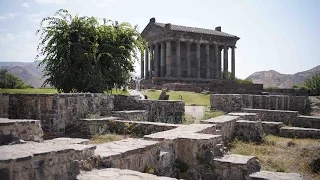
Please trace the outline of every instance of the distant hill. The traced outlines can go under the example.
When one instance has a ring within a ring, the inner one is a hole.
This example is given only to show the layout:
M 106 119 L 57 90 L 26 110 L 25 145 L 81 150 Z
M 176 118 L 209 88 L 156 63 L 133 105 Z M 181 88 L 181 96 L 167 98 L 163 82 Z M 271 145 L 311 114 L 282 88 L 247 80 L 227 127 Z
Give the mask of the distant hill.
M 305 79 L 311 77 L 311 76 L 316 74 L 320 74 L 320 65 L 309 70 L 301 72 L 296 73 L 291 75 L 292 74 L 282 74 L 278 72 L 273 70 L 256 72 L 249 76 L 248 79 L 250 79 L 255 83 L 263 84 L 265 89 L 266 88 L 273 86 L 271 87 L 288 88 L 292 88 L 293 84 L 298 84 L 303 85 Z
M 10 73 L 14 74 L 22 80 L 23 80 L 26 85 L 31 84 L 32 86 L 37 88 L 42 86 L 44 80 L 41 79 L 42 75 L 42 68 L 37 68 L 38 62 L 0 62 L 0 68 L 4 68 L 8 70 Z
M 44 81 L 42 78 L 42 73 L 43 67 L 41 67 L 37 68 L 38 64 L 38 62 L 0 62 L 0 68 L 4 68 L 7 69 L 10 73 L 14 74 L 20 78 L 22 80 L 23 80 L 26 85 L 30 84 L 34 87 L 37 88 L 41 87 Z M 131 76 L 135 79 L 136 76 L 137 78 L 137 75 L 133 73 L 131 73 Z

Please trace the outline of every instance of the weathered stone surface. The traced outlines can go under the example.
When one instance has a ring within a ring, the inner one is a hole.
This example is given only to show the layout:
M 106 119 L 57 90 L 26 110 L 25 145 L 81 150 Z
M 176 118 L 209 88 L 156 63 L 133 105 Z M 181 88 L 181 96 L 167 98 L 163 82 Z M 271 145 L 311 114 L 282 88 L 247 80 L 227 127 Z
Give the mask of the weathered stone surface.
M 296 121 L 293 122 L 293 125 L 299 127 L 311 128 L 320 129 L 320 117 L 314 116 L 298 116 L 296 120 Z
M 233 154 L 229 154 L 231 155 L 226 155 L 220 158 L 215 158 L 214 161 L 214 166 L 215 178 L 218 179 L 242 180 L 248 179 L 248 176 L 253 173 L 257 172 L 260 170 L 260 166 L 255 156 L 248 156 Z
M 112 111 L 112 115 L 117 117 L 121 117 L 127 120 L 132 121 L 148 121 L 148 112 L 145 110 L 130 110 L 126 111 Z
M 64 179 L 68 180 L 75 179 L 80 169 L 79 161 L 87 159 L 93 155 L 96 146 L 90 145 L 76 144 L 72 144 L 72 141 L 60 143 L 58 143 L 62 140 L 53 141 L 46 141 L 42 143 L 28 142 L 24 144 L 8 145 L 0 146 L 0 169 L 7 169 L 8 180 L 23 179 L 34 179 L 38 180 L 47 179 Z
M 300 174 L 294 173 L 285 173 L 277 172 L 265 171 L 261 171 L 259 172 L 254 173 L 250 175 L 249 174 L 249 179 L 252 180 L 302 180 L 302 176 Z
M 97 149 L 95 151 L 95 155 L 99 160 L 99 164 L 107 168 L 111 167 L 116 168 L 136 170 L 141 172 L 145 170 L 146 167 L 150 166 L 157 170 L 158 166 L 158 162 L 156 157 L 160 156 L 160 151 L 159 142 L 155 141 L 151 141 L 140 139 L 134 139 L 130 138 L 119 141 L 111 142 L 97 145 Z
M 261 122 L 262 124 L 263 131 L 267 134 L 278 135 L 280 134 L 280 128 L 284 126 L 285 125 L 281 122 L 274 122 L 263 121 Z
M 36 120 L 16 120 L 12 119 L 0 118 L 0 145 L 2 145 L 12 143 L 19 140 L 32 141 L 40 142 L 43 141 L 43 132 L 40 123 L 40 121 Z
M 276 95 L 255 95 L 245 94 L 241 95 L 237 94 L 211 94 L 210 97 L 211 108 L 224 111 L 231 112 L 235 112 L 242 108 L 262 109 L 279 110 L 285 110 L 298 111 L 303 114 L 307 108 L 308 96 L 298 96 Z
M 211 108 L 214 109 L 223 111 L 228 112 L 240 111 L 243 106 L 242 97 L 240 94 L 211 94 L 210 97 Z
M 78 180 L 96 180 L 100 179 L 124 180 L 172 180 L 176 178 L 162 177 L 150 174 L 124 169 L 106 168 L 108 169 L 99 169 L 101 170 L 95 169 L 91 171 L 81 171 L 79 175 L 77 177 Z
M 240 119 L 244 120 L 255 121 L 260 121 L 260 119 L 258 115 L 256 114 L 258 113 L 250 113 L 242 112 L 238 112 L 236 113 L 229 113 L 226 115 L 233 116 L 240 116 Z
M 242 120 L 238 120 L 237 122 L 236 120 L 236 125 L 235 129 L 234 136 L 238 137 L 238 139 L 249 142 L 260 142 L 262 139 L 264 135 L 264 133 L 262 127 L 261 121 L 254 121 Z
M 223 135 L 222 136 L 224 141 L 227 142 L 233 140 L 234 136 L 235 127 L 236 121 L 240 119 L 240 116 L 233 116 L 223 115 L 225 116 L 220 116 L 206 120 L 203 120 L 199 123 L 208 124 L 216 124 L 216 126 L 217 134 Z
M 282 127 L 280 130 L 280 134 L 282 137 L 295 138 L 310 138 L 319 139 L 320 137 L 320 129 L 307 128 L 291 127 Z
M 128 121 L 118 117 L 103 117 L 105 118 L 91 119 L 81 119 L 77 121 L 74 125 L 68 128 L 68 135 L 74 137 L 78 137 L 89 138 L 95 135 L 99 135 L 112 133 L 119 134 L 128 134 L 139 137 L 157 132 L 160 132 L 172 129 L 181 126 L 177 124 L 162 123 L 156 122 L 132 121 Z
M 273 122 L 271 121 L 278 122 L 282 122 L 287 125 L 293 125 L 296 120 L 298 115 L 298 111 L 294 111 L 276 110 L 256 109 L 252 109 L 244 108 L 243 110 L 244 112 L 257 113 L 261 121 L 266 121 Z
M 118 111 L 129 110 L 146 110 L 148 113 L 148 119 L 147 121 L 155 122 L 176 123 L 176 124 L 181 123 L 184 116 L 185 109 L 184 108 L 185 104 L 183 101 L 167 100 L 142 100 L 134 97 L 128 96 L 119 95 L 115 95 L 114 98 L 114 110 Z
M 0 93 L 0 118 L 8 118 L 9 114 L 9 94 L 7 93 Z
M 113 108 L 113 96 L 102 93 L 84 94 L 78 93 L 80 94 L 9 94 L 9 118 L 14 119 L 36 119 L 41 120 L 42 129 L 46 132 L 60 132 L 64 133 L 66 126 L 81 118 L 83 118 L 89 114 L 101 114 L 103 115 L 110 114 L 110 112 Z

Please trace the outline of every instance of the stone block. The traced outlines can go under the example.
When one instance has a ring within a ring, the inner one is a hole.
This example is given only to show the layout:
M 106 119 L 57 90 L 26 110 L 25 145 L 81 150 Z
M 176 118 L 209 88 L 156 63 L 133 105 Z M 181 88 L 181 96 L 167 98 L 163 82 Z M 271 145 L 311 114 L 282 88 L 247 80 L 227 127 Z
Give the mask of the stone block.
M 241 120 L 237 120 L 236 123 L 234 135 L 236 137 L 240 140 L 248 142 L 261 142 L 264 135 L 264 133 L 262 128 L 261 121 L 255 121 Z
M 305 138 L 320 139 L 320 129 L 305 128 L 293 127 L 282 127 L 280 130 L 280 136 L 284 137 L 293 138 Z
M 211 109 L 222 110 L 220 111 L 230 112 L 239 111 L 243 108 L 242 95 L 238 94 L 211 94 L 210 97 Z
M 262 122 L 261 121 L 263 130 L 266 134 L 270 134 L 278 136 L 280 135 L 280 129 L 283 125 L 283 123 L 281 122 L 273 122 L 263 121 Z
M 257 113 L 252 113 L 240 112 L 238 113 L 229 113 L 226 115 L 233 116 L 238 116 L 241 117 L 239 118 L 243 120 L 256 121 L 260 121 L 260 119 Z
M 214 170 L 216 178 L 217 179 L 232 179 L 243 180 L 248 179 L 249 175 L 253 173 L 258 172 L 261 168 L 257 159 L 253 156 L 248 156 L 233 154 L 229 154 L 231 155 L 226 155 L 220 158 L 215 158 L 214 161 Z
M 294 173 L 283 173 L 279 172 L 263 171 L 259 171 L 261 172 L 256 172 L 250 175 L 249 176 L 249 180 L 302 180 L 302 176 L 300 174 Z

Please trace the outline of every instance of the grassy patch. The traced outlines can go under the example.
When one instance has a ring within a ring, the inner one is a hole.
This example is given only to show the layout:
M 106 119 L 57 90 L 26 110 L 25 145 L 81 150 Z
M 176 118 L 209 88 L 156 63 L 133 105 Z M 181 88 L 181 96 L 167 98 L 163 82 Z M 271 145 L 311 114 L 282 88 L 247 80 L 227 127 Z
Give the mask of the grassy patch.
M 0 87 L 0 93 L 9 93 L 26 94 L 35 94 L 52 93 L 58 93 L 56 89 L 48 88 L 38 88 L 22 89 L 1 89 Z
M 313 173 L 310 164 L 313 158 L 320 156 L 320 140 L 308 139 L 295 139 L 285 138 L 274 136 L 266 136 L 265 141 L 260 144 L 249 143 L 245 143 L 236 139 L 230 144 L 231 153 L 235 154 L 250 155 L 256 156 L 258 158 L 263 170 L 281 172 L 293 172 L 302 174 L 306 179 L 320 179 L 320 174 Z
M 0 93 L 9 93 L 26 94 L 41 94 L 54 93 L 58 93 L 56 89 L 50 88 L 38 88 L 22 89 L 1 89 L 0 87 Z M 117 94 L 128 95 L 130 94 L 126 91 L 119 90 L 113 89 L 112 90 L 111 94 Z M 106 91 L 105 93 L 107 93 Z
M 223 115 L 224 115 L 224 113 L 220 111 L 212 111 L 209 109 L 207 109 L 204 114 L 204 116 L 200 119 L 203 120 L 210 119 L 216 117 Z
M 169 100 L 180 100 L 179 96 L 180 97 L 181 96 L 186 105 L 189 105 L 194 104 L 198 106 L 210 106 L 210 94 L 204 94 L 191 92 L 177 91 L 166 92 L 169 96 Z M 149 99 L 152 99 L 157 100 L 159 97 L 161 93 L 161 90 L 146 90 L 142 91 L 143 94 L 148 96 Z
M 101 135 L 92 137 L 89 142 L 91 144 L 100 144 L 114 141 L 118 141 L 126 138 L 124 137 L 126 136 L 121 135 L 111 134 L 104 134 L 106 135 Z
M 196 118 L 190 115 L 185 115 L 183 120 L 182 123 L 183 124 L 192 124 L 196 122 Z

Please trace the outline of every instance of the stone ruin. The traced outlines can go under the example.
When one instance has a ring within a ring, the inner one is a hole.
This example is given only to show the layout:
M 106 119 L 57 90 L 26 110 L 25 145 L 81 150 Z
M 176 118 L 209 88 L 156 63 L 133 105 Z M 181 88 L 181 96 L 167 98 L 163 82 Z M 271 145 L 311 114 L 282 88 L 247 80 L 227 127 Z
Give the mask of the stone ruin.
M 293 135 L 300 137 L 310 136 L 319 139 L 320 129 L 319 124 L 320 118 L 303 116 L 298 115 L 298 111 L 266 109 L 255 109 L 256 102 L 252 101 L 253 106 L 246 107 L 243 95 L 211 95 L 211 107 L 223 109 L 232 107 L 229 114 L 206 120 L 202 120 L 200 124 L 181 125 L 184 112 L 184 101 L 166 101 L 144 100 L 131 96 L 124 96 L 97 94 L 44 95 L 30 95 L 0 94 L 0 101 L 0 135 L 0 178 L 9 180 L 24 179 L 48 180 L 53 179 L 77 179 L 81 180 L 102 179 L 199 179 L 207 180 L 214 179 L 250 179 L 254 180 L 261 179 L 303 179 L 299 174 L 262 171 L 258 161 L 256 157 L 233 154 L 229 154 L 225 145 L 236 137 L 245 141 L 261 141 L 262 137 L 267 133 L 288 137 Z M 131 138 L 96 145 L 90 144 L 88 138 L 109 133 L 130 135 Z M 300 129 L 292 131 L 286 127 L 287 123 L 297 125 Z M 86 118 L 89 113 L 98 113 L 101 117 Z M 280 96 L 277 101 L 283 109 L 285 102 L 279 102 Z M 269 97 L 269 104 L 274 104 L 270 99 L 278 99 Z M 55 136 L 47 136 L 47 134 L 55 134 Z

